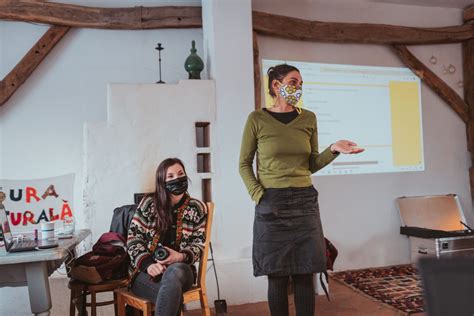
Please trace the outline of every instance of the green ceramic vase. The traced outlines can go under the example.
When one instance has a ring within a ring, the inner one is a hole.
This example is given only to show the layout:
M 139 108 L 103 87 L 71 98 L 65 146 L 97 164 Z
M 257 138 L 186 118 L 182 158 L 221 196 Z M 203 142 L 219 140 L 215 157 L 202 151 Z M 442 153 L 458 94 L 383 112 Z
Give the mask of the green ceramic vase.
M 204 64 L 201 58 L 196 54 L 195 42 L 193 39 L 192 44 L 191 53 L 187 58 L 184 65 L 185 69 L 188 73 L 189 75 L 188 79 L 201 79 L 200 77 L 200 73 L 204 68 Z

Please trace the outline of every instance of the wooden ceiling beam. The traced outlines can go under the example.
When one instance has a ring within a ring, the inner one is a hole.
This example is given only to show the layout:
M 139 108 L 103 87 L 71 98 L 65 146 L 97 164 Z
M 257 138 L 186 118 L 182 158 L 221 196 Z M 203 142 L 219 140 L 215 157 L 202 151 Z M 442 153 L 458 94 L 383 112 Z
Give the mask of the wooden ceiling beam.
M 471 6 L 466 7 L 463 12 L 463 16 L 464 22 L 468 22 L 469 21 L 474 20 L 474 5 L 469 5 Z
M 426 84 L 454 110 L 462 120 L 466 123 L 468 122 L 469 114 L 468 106 L 463 100 L 455 91 L 433 72 L 411 53 L 405 45 L 394 45 L 393 48 L 395 52 L 404 64 L 409 68 Z
M 134 30 L 147 29 L 178 28 L 202 28 L 202 7 L 180 6 L 149 7 L 107 8 L 90 7 L 58 3 L 34 1 L 16 0 L 0 0 L 0 20 L 9 20 L 40 23 L 54 25 L 87 28 Z
M 253 11 L 253 28 L 258 34 L 294 40 L 321 42 L 350 43 L 385 44 L 417 44 L 415 45 L 428 44 L 455 43 L 474 38 L 474 25 L 463 25 L 446 27 L 426 28 L 399 26 L 379 24 L 369 24 L 347 23 L 312 21 L 261 12 Z
M 55 46 L 64 36 L 69 31 L 70 27 L 60 26 L 51 26 L 48 30 L 36 43 L 13 69 L 8 73 L 4 79 L 0 81 L 0 106 L 2 106 L 17 90 L 29 77 L 37 67 Z

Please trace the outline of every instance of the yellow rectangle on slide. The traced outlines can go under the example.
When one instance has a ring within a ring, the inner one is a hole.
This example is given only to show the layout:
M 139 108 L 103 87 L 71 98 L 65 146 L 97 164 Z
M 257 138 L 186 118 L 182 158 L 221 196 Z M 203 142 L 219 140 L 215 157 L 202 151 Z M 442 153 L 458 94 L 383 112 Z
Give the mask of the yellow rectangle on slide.
M 419 88 L 417 82 L 406 82 L 392 81 L 389 83 L 392 125 L 392 148 L 393 162 L 395 166 L 407 166 L 420 165 L 422 158 L 420 104 Z

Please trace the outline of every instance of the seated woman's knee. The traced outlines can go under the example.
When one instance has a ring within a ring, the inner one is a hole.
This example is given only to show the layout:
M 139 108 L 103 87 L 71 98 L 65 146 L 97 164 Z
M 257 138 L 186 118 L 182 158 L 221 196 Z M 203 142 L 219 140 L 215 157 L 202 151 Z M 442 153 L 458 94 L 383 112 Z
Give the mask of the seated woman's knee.
M 183 263 L 179 262 L 181 263 L 174 263 L 168 266 L 165 272 L 163 277 L 168 279 L 171 278 L 178 280 L 182 283 L 186 283 L 187 279 L 192 278 L 192 272 L 191 268 L 189 264 Z

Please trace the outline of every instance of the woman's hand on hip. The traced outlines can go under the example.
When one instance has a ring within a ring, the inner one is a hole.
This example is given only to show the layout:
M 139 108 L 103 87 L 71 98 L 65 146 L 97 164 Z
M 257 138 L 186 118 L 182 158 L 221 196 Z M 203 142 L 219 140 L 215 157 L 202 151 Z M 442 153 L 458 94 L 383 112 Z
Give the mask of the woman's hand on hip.
M 335 143 L 331 145 L 330 149 L 333 153 L 338 152 L 346 154 L 357 154 L 363 152 L 365 149 L 358 147 L 357 148 L 357 144 L 351 141 L 345 140 L 340 140 Z
M 174 263 L 180 262 L 184 262 L 185 258 L 185 254 L 178 252 L 171 248 L 164 246 L 164 247 L 169 253 L 169 255 L 165 260 L 157 261 L 159 263 L 166 266 L 170 265 Z
M 158 262 L 151 264 L 147 269 L 148 276 L 149 275 L 153 277 L 157 277 L 156 276 L 164 273 L 166 269 L 166 266 Z

